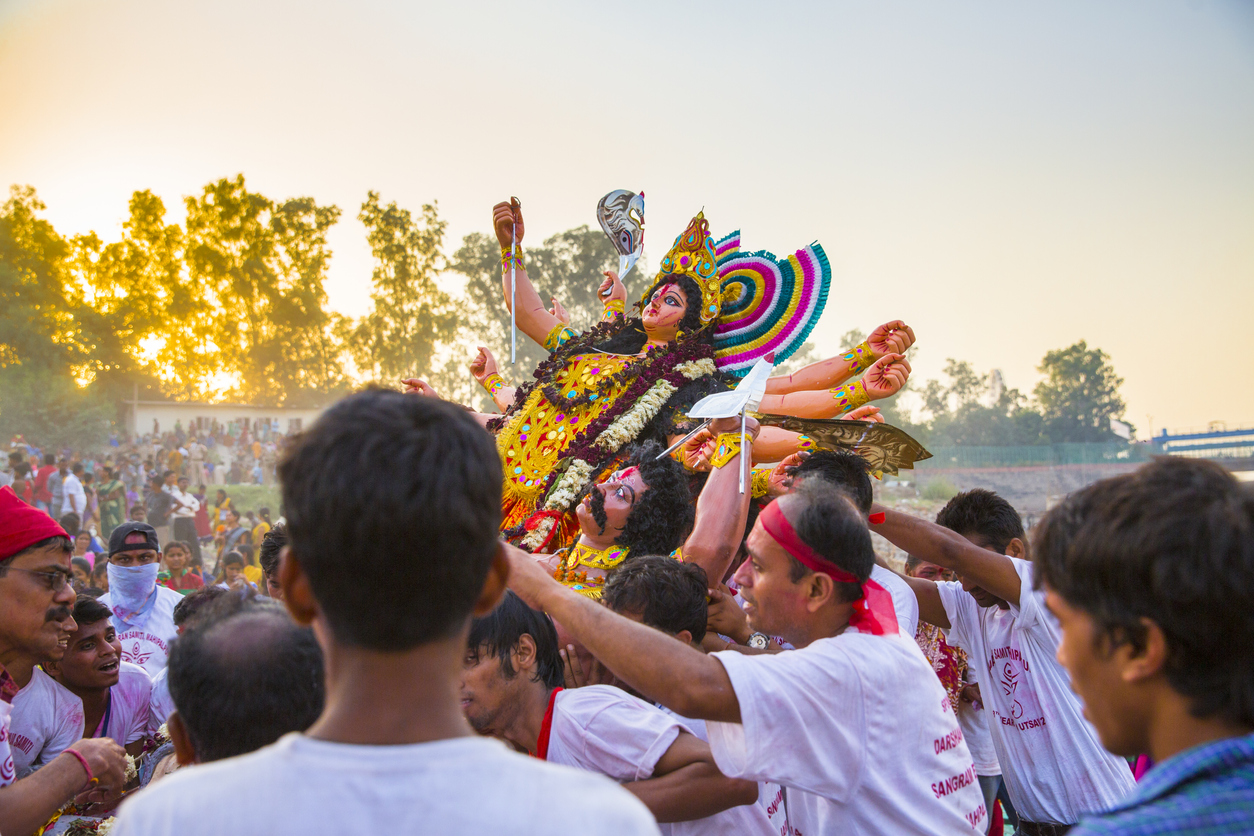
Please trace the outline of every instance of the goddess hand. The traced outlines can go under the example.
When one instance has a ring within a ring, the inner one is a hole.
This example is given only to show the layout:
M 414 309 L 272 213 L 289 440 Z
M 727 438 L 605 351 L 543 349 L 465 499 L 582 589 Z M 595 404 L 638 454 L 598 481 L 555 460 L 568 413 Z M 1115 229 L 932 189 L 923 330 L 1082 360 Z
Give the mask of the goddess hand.
M 494 357 L 490 351 L 484 347 L 480 346 L 476 357 L 471 361 L 469 369 L 473 377 L 481 384 L 489 376 L 498 373 L 498 367 Z
M 867 339 L 867 343 L 875 354 L 881 356 L 894 353 L 899 354 L 903 353 L 915 343 L 915 335 L 912 329 L 902 321 L 895 320 L 878 326 Z
M 887 398 L 897 393 L 905 384 L 911 371 L 908 361 L 901 354 L 888 354 L 875 361 L 861 379 L 871 400 Z
M 552 298 L 552 307 L 548 312 L 565 325 L 569 325 L 570 321 L 570 317 L 568 313 L 556 298 Z
M 442 399 L 438 392 L 426 382 L 420 379 L 414 378 L 402 379 L 402 383 L 406 385 L 406 393 L 417 394 L 438 399 Z
M 811 454 L 807 451 L 799 451 L 788 456 L 775 465 L 768 477 L 768 497 L 775 498 L 787 494 L 791 489 L 795 472 L 798 466 Z
M 510 201 L 498 203 L 493 208 L 493 219 L 494 229 L 500 245 L 503 249 L 507 249 L 514 243 L 521 244 L 524 236 L 524 224 L 520 206 L 515 206 L 512 199 Z M 516 240 L 512 237 L 516 229 Z
M 603 304 L 611 300 L 619 300 L 625 303 L 626 299 L 626 290 L 618 275 L 615 271 L 604 271 L 606 278 L 601 284 L 598 289 L 598 298 L 600 298 Z
M 842 416 L 842 420 L 855 420 L 878 423 L 884 423 L 885 419 L 880 413 L 880 408 L 870 404 L 868 404 L 857 408 Z

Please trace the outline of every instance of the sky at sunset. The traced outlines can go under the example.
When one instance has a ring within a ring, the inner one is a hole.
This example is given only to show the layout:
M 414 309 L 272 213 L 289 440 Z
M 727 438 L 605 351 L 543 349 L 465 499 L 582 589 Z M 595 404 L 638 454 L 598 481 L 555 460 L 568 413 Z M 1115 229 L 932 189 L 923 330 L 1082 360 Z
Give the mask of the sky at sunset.
M 277 199 L 308 194 L 345 212 L 331 236 L 330 307 L 355 316 L 367 311 L 372 263 L 356 213 L 370 188 L 412 210 L 435 199 L 450 225 L 450 252 L 467 232 L 488 230 L 492 203 L 516 194 L 522 201 L 532 240 L 594 220 L 596 199 L 616 187 L 647 193 L 647 261 L 654 265 L 690 216 L 703 207 L 716 235 L 740 228 L 746 247 L 784 252 L 819 239 L 833 264 L 833 291 L 814 340 L 828 351 L 848 329 L 904 318 L 918 334 L 917 378 L 936 377 L 948 356 L 971 361 L 978 371 L 1000 368 L 1008 385 L 1030 391 L 1043 353 L 1083 338 L 1111 354 L 1137 431 L 1254 424 L 1254 5 L 1234 0 L 1022 2 L 547 2 L 543 3 L 211 0 L 0 0 L 0 188 L 28 183 L 37 189 L 57 230 L 117 239 L 131 192 L 148 187 L 182 220 L 181 199 L 215 179 L 243 172 L 250 188 Z

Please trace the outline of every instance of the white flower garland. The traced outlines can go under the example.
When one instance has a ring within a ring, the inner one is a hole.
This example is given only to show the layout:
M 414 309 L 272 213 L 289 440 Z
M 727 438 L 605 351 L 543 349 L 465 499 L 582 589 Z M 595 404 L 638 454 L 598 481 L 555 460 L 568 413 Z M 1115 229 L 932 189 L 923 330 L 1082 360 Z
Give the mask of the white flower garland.
M 594 442 L 596 446 L 613 453 L 636 438 L 678 389 L 665 380 L 659 380 L 626 411 L 607 427 Z M 542 508 L 547 511 L 566 511 L 585 488 L 593 472 L 592 465 L 581 459 L 573 459 L 555 485 Z M 707 358 L 683 363 L 674 368 L 687 379 L 694 380 L 713 374 L 716 369 L 713 360 Z M 523 544 L 532 549 L 538 548 L 544 541 L 555 524 L 554 518 L 547 518 L 539 521 L 536 527 L 523 538 Z

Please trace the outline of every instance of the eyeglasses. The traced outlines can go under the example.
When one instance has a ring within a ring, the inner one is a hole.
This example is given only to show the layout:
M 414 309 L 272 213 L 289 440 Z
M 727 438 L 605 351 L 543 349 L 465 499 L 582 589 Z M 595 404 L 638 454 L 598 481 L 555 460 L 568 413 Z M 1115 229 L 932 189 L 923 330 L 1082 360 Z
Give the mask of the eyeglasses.
M 14 567 L 9 567 L 6 571 L 22 572 L 28 574 L 40 576 L 47 587 L 52 591 L 61 591 L 71 579 L 71 574 L 69 570 L 61 569 L 49 572 L 23 569 Z

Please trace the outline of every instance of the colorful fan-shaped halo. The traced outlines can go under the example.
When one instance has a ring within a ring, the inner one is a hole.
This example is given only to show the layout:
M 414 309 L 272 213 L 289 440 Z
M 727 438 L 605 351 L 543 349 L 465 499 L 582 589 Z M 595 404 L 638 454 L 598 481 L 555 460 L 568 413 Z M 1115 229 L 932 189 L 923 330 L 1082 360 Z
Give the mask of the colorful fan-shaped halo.
M 773 352 L 776 364 L 786 359 L 800 348 L 817 323 L 824 309 L 831 278 L 830 266 L 822 247 L 816 242 L 783 260 L 766 251 L 741 253 L 739 231 L 717 241 L 715 248 L 722 291 L 722 308 L 715 331 L 715 360 L 719 370 L 738 377 L 745 375 L 757 359 Z

